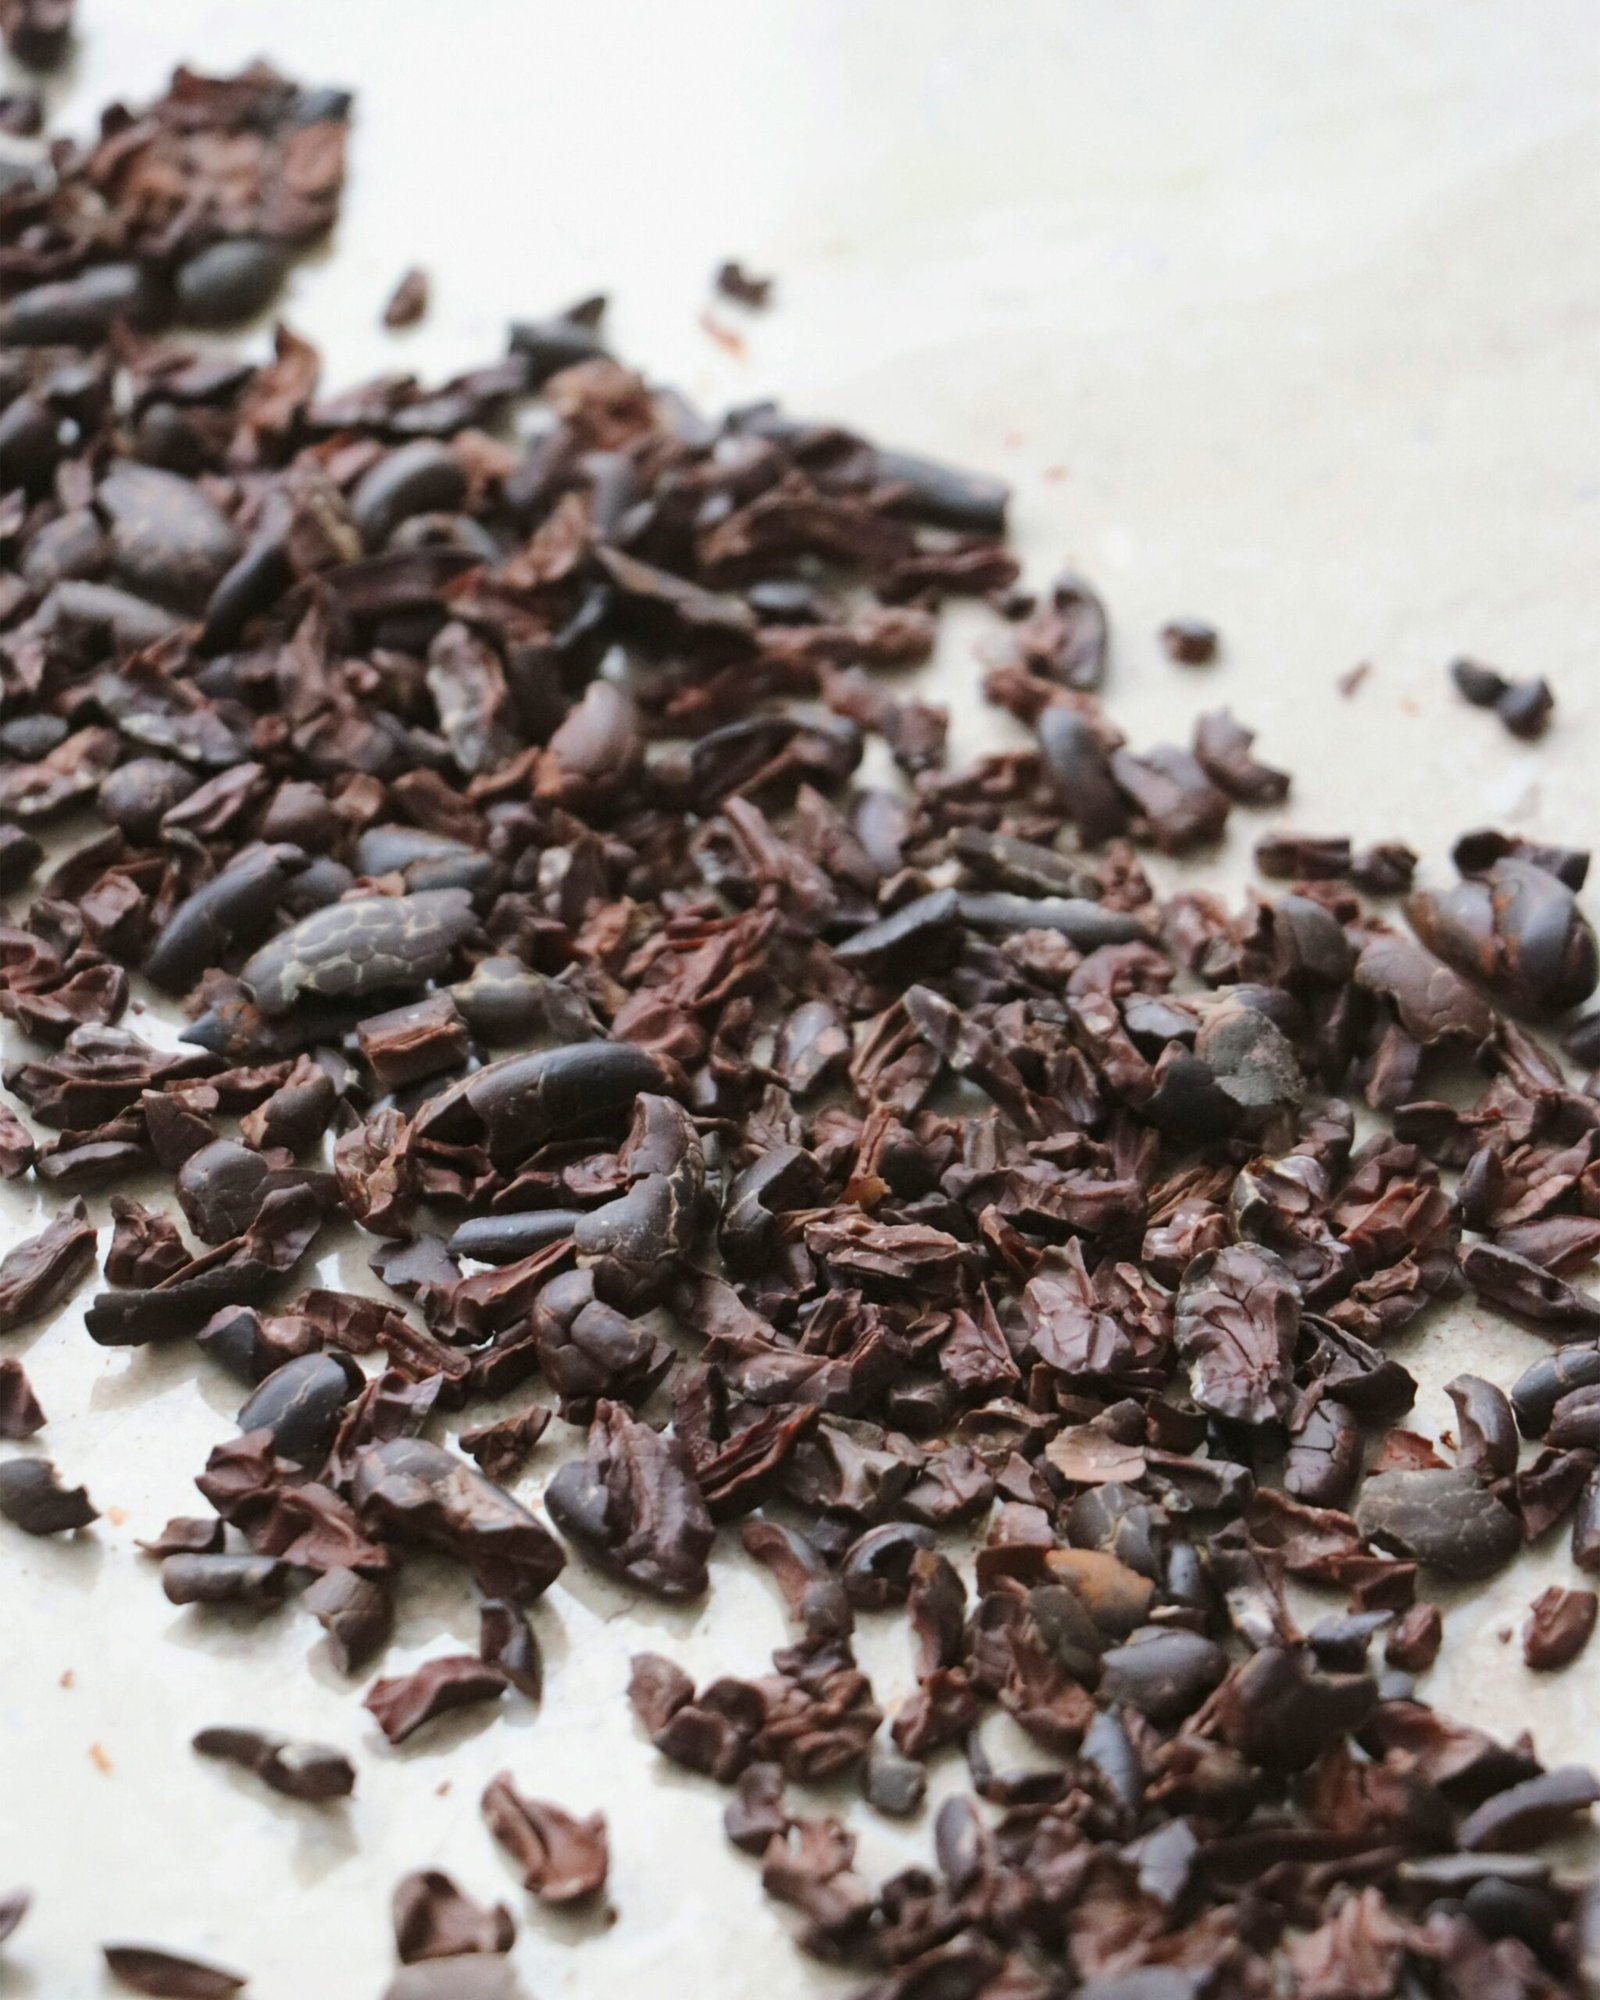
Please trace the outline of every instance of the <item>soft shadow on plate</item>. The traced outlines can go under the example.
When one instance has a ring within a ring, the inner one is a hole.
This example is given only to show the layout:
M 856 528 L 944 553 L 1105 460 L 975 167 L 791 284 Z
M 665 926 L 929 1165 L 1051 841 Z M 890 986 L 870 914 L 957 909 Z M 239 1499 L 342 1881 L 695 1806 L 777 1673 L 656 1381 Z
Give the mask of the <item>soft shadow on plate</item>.
M 290 1861 L 297 1881 L 304 1887 L 333 1873 L 358 1853 L 358 1844 L 349 1800 L 300 1801 L 274 1792 L 242 1770 L 218 1764 L 212 1767 L 217 1782 L 237 1795 L 237 1812 L 259 1810 L 270 1815 L 294 1835 Z

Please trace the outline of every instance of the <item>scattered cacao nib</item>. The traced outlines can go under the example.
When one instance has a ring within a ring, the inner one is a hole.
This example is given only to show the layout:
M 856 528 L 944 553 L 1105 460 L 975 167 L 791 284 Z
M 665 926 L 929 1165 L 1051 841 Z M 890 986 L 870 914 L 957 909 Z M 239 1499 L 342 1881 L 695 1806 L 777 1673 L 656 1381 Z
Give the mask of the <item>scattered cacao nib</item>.
M 525 1611 L 519 1606 L 505 1601 L 489 1599 L 481 1603 L 479 1617 L 479 1655 L 485 1662 L 501 1671 L 509 1683 L 534 1702 L 541 1699 L 543 1688 L 543 1662 L 539 1644 Z
M 1466 657 L 1461 657 L 1451 663 L 1449 670 L 1452 681 L 1463 698 L 1474 706 L 1493 707 L 1511 685 L 1496 669 Z
M 1591 1470 L 1580 1493 L 1574 1514 L 1571 1544 L 1573 1561 L 1578 1568 L 1586 1573 L 1600 1572 L 1600 1478 Z
M 1492 996 L 1513 1011 L 1539 1018 L 1559 1014 L 1587 999 L 1600 979 L 1600 950 L 1593 930 L 1567 885 L 1533 862 L 1508 856 L 1444 892 L 1417 891 L 1406 900 L 1406 915 L 1424 944 L 1440 958 L 1480 982 Z
M 1338 879 L 1349 875 L 1352 861 L 1352 845 L 1347 836 L 1319 836 L 1282 830 L 1258 838 L 1254 850 L 1256 866 L 1262 874 L 1275 879 L 1305 880 Z
M 92 1505 L 84 1487 L 64 1488 L 54 1465 L 48 1458 L 24 1457 L 0 1462 L 0 1514 L 29 1535 L 48 1536 L 86 1528 L 99 1518 L 99 1510 Z
M 1541 677 L 1508 684 L 1494 702 L 1495 710 L 1508 731 L 1519 738 L 1534 739 L 1543 734 L 1554 710 L 1555 698 L 1547 683 Z
M 1085 717 L 1066 705 L 1051 704 L 1037 716 L 1035 724 L 1047 782 L 1062 811 L 1073 822 L 1086 845 L 1096 846 L 1127 831 L 1130 813 L 1111 771 L 1111 747 Z
M 1600 1451 L 1600 1385 L 1590 1384 L 1568 1390 L 1557 1399 L 1544 1434 L 1546 1444 L 1559 1451 Z
M 72 39 L 74 0 L 6 0 L 0 11 L 0 31 L 8 51 L 19 62 L 32 69 L 50 71 L 59 67 L 66 58 Z
M 217 1554 L 223 1551 L 225 1540 L 225 1523 L 218 1517 L 178 1516 L 169 1520 L 157 1536 L 139 1541 L 138 1545 L 143 1552 L 159 1560 L 174 1554 Z
M 1431 1667 L 1438 1655 L 1443 1635 L 1442 1615 L 1437 1605 L 1429 1603 L 1416 1603 L 1403 1612 L 1390 1629 L 1385 1640 L 1384 1657 L 1387 1664 L 1410 1674 L 1419 1674 Z
M 383 310 L 382 321 L 389 329 L 399 329 L 416 325 L 425 315 L 429 306 L 430 286 L 428 275 L 421 267 L 411 267 L 398 280 Z
M 39 841 L 20 827 L 8 821 L 0 824 L 0 895 L 11 896 L 26 885 L 43 859 L 44 849 Z
M 1162 626 L 1159 636 L 1168 655 L 1175 662 L 1188 665 L 1204 665 L 1215 661 L 1219 648 L 1219 636 L 1215 628 L 1203 620 L 1191 617 L 1173 618 Z
M 1359 888 L 1373 895 L 1399 895 L 1410 891 L 1419 858 L 1411 848 L 1400 842 L 1385 841 L 1375 843 L 1354 853 L 1349 868 L 1349 879 Z
M 1558 1402 L 1571 1391 L 1600 1383 L 1600 1345 L 1564 1347 L 1538 1358 L 1517 1378 L 1510 1391 L 1510 1399 L 1521 1435 L 1531 1438 L 1543 1438 Z
M 1572 1590 L 1551 1585 L 1533 1601 L 1523 1636 L 1523 1656 L 1530 1669 L 1542 1672 L 1556 1671 L 1572 1663 L 1585 1649 L 1593 1633 L 1600 1602 L 1594 1591 Z
M 668 1599 L 700 1596 L 709 1582 L 706 1560 L 715 1532 L 682 1444 L 662 1437 L 618 1404 L 604 1401 L 597 1405 L 585 1458 L 562 1466 L 546 1489 L 545 1500 L 554 1521 L 583 1551 L 605 1569 L 651 1593 Z
M 45 1426 L 46 1418 L 21 1363 L 9 1357 L 0 1361 L 0 1438 L 10 1441 L 19 1441 L 35 1434 Z
M 1457 1844 L 1465 1851 L 1517 1850 L 1538 1845 L 1564 1829 L 1573 1816 L 1600 1801 L 1600 1780 L 1584 1767 L 1566 1766 L 1540 1773 L 1497 1792 L 1468 1815 L 1457 1830 Z
M 9 1332 L 51 1311 L 73 1292 L 93 1264 L 97 1238 L 81 1199 L 74 1199 L 41 1233 L 14 1246 L 0 1262 L 0 1333 Z
M 432 1546 L 465 1562 L 484 1591 L 526 1604 L 547 1589 L 564 1564 L 562 1548 L 530 1512 L 475 1470 L 437 1446 L 405 1436 L 369 1446 L 358 1455 L 351 1484 L 352 1499 L 359 1512 L 388 1536 Z
M 247 1985 L 245 1976 L 226 1971 L 210 1963 L 150 1946 L 127 1944 L 107 1944 L 101 1947 L 107 1968 L 117 1983 L 129 1990 L 163 2000 L 224 2000 Z
M 658 1654 L 638 1654 L 631 1661 L 628 1694 L 630 1706 L 642 1727 L 653 1737 L 661 1732 L 676 1713 L 692 1703 L 695 1691 L 693 1682 L 675 1663 Z
M 31 1892 L 23 1887 L 0 1894 L 0 1943 L 4 1942 L 18 1929 L 31 1905 Z
M 863 1787 L 868 1802 L 878 1811 L 894 1818 L 910 1817 L 920 1809 L 926 1792 L 927 1776 L 925 1765 L 913 1758 L 901 1755 L 893 1746 L 876 1739 L 867 1761 Z M 752 1770 L 770 1768 L 752 1766 Z
M 1391 1001 L 1400 1028 L 1423 1047 L 1456 1040 L 1481 1049 L 1495 1033 L 1495 1017 L 1485 1001 L 1454 971 L 1431 952 L 1395 933 L 1382 933 L 1367 940 L 1357 960 L 1355 976 L 1357 985 Z
M 410 1873 L 397 1882 L 391 1902 L 397 1955 L 407 1965 L 477 1953 L 505 1954 L 515 1942 L 515 1922 L 504 1905 L 482 1906 L 470 1900 L 443 1871 L 428 1869 Z
M 297 1741 L 246 1728 L 214 1727 L 198 1731 L 191 1744 L 200 1755 L 240 1765 L 275 1791 L 302 1801 L 317 1801 L 348 1796 L 355 1786 L 355 1770 L 343 1753 L 322 1744 Z
M 1091 694 L 1105 677 L 1109 644 L 1109 620 L 1103 602 L 1086 579 L 1066 571 L 1053 582 L 1046 603 L 1015 628 L 1014 640 L 1018 665 L 1047 684 Z
M 458 1067 L 470 1053 L 470 1038 L 457 1006 L 449 993 L 441 993 L 368 1019 L 358 1025 L 357 1036 L 360 1052 L 380 1084 L 390 1088 L 412 1083 Z
M 1221 838 L 1230 802 L 1213 784 L 1194 755 L 1173 746 L 1159 746 L 1140 757 L 1121 749 L 1112 753 L 1109 766 L 1115 784 L 1147 823 L 1152 841 L 1165 853 L 1177 855 Z
M 1460 1375 L 1444 1386 L 1456 1410 L 1457 1464 L 1486 1482 L 1509 1475 L 1516 1470 L 1519 1448 L 1516 1424 L 1509 1400 L 1495 1385 L 1473 1375 Z
M 363 1701 L 391 1744 L 399 1745 L 429 1722 L 454 1709 L 500 1699 L 508 1683 L 501 1669 L 472 1655 L 446 1655 L 428 1661 L 407 1675 L 376 1680 Z
M 13 1112 L 7 1107 L 0 1105 L 0 1180 L 14 1180 L 27 1173 L 34 1163 L 37 1149 L 31 1134 Z
M 1278 805 L 1288 796 L 1291 782 L 1289 774 L 1259 761 L 1250 754 L 1255 733 L 1236 721 L 1229 710 L 1223 709 L 1203 714 L 1196 723 L 1193 748 L 1196 759 L 1211 782 L 1236 802 L 1252 805 Z
M 1288 1414 L 1290 1372 L 1300 1321 L 1300 1293 L 1288 1271 L 1272 1253 L 1241 1245 L 1205 1253 L 1188 1267 L 1174 1307 L 1177 1348 L 1189 1364 L 1191 1393 L 1198 1405 L 1219 1415 L 1250 1423 L 1269 1423 Z
M 273 1607 L 282 1600 L 289 1582 L 285 1564 L 269 1556 L 255 1555 L 174 1553 L 164 1557 L 161 1568 L 161 1586 L 169 1601 L 178 1605 L 240 1604 L 255 1607 Z
M 741 1773 L 731 1799 L 723 1814 L 724 1830 L 730 1842 L 750 1854 L 761 1855 L 772 1839 L 783 1837 L 792 1822 L 785 1803 L 785 1779 L 780 1765 L 764 1763 L 750 1765 Z M 913 1766 L 920 1776 L 922 1767 Z
M 609 1850 L 604 1816 L 577 1819 L 556 1805 L 520 1795 L 509 1773 L 502 1772 L 490 1781 L 481 1797 L 482 1814 L 494 1838 L 504 1847 L 520 1871 L 524 1887 L 547 1903 L 558 1906 L 581 1901 L 594 1895 L 604 1886 L 609 1868 Z
M 316 1578 L 303 1594 L 301 1602 L 323 1627 L 333 1662 L 342 1673 L 354 1673 L 386 1644 L 392 1624 L 392 1601 L 383 1586 L 349 1568 L 333 1568 Z
M 1535 1262 L 1499 1245 L 1479 1241 L 1468 1246 L 1459 1257 L 1462 1276 L 1477 1293 L 1502 1310 L 1539 1328 L 1600 1330 L 1600 1300 L 1572 1286 Z
M 1584 888 L 1590 863 L 1589 850 L 1531 841 L 1521 836 L 1506 834 L 1491 828 L 1481 828 L 1459 835 L 1451 851 L 1451 860 L 1462 876 L 1482 874 L 1502 859 L 1518 859 L 1544 869 L 1576 893 Z
M 764 309 L 772 303 L 773 281 L 770 277 L 758 277 L 751 274 L 736 260 L 729 260 L 721 265 L 716 272 L 713 280 L 715 288 L 721 295 L 754 310 Z
M 237 1420 L 241 1433 L 264 1431 L 270 1435 L 273 1450 L 280 1456 L 310 1468 L 322 1465 L 340 1429 L 343 1411 L 362 1383 L 360 1372 L 348 1358 L 339 1354 L 313 1353 L 293 1358 L 271 1372 L 240 1409 Z
M 518 1476 L 550 1422 L 552 1413 L 545 1406 L 534 1405 L 490 1424 L 463 1430 L 459 1440 L 462 1448 L 473 1458 L 487 1478 L 499 1485 L 504 1485 Z
M 1423 1468 L 1382 1473 L 1367 1479 L 1358 1498 L 1355 1519 L 1364 1534 L 1451 1577 L 1472 1578 L 1491 1574 L 1510 1560 L 1522 1543 L 1515 1517 L 1468 1470 Z

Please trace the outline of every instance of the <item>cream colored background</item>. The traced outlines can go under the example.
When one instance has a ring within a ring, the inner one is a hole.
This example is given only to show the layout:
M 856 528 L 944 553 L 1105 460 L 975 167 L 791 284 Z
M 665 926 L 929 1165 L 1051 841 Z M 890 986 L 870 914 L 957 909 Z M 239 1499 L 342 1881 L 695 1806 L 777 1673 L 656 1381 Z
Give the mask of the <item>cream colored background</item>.
M 1550 836 L 1594 840 L 1600 604 L 1600 20 L 1586 0 L 1326 6 L 1319 0 L 729 0 L 553 5 L 546 0 L 83 0 L 84 47 L 58 107 L 76 128 L 112 93 L 148 94 L 180 58 L 222 68 L 263 52 L 297 75 L 360 88 L 349 203 L 332 255 L 295 275 L 287 315 L 325 348 L 330 382 L 379 369 L 453 370 L 499 352 L 506 319 L 609 286 L 620 350 L 712 405 L 766 393 L 1012 478 L 1017 538 L 1037 582 L 1069 558 L 1103 585 L 1118 631 L 1109 703 L 1137 741 L 1185 737 L 1199 707 L 1227 701 L 1295 771 L 1299 825 L 1411 840 L 1438 870 L 1457 829 L 1490 818 Z M 609 1590 L 575 1563 L 535 1616 L 553 1667 L 543 1711 L 443 1726 L 399 1754 L 387 1749 L 295 1610 L 259 1623 L 171 1610 L 132 1541 L 196 1501 L 188 1484 L 239 1398 L 191 1352 L 104 1353 L 82 1335 L 79 1306 L 16 1340 L 52 1421 L 39 1441 L 108 1513 L 76 1546 L 0 1533 L 0 1881 L 32 1884 L 37 1907 L 0 1962 L 0 1995 L 75 2000 L 104 1992 L 94 1943 L 130 1937 L 208 1953 L 250 1972 L 257 2000 L 376 1996 L 392 1963 L 386 1897 L 403 1869 L 436 1864 L 525 1917 L 516 1957 L 533 1995 L 798 2000 L 851 1986 L 793 1953 L 750 1865 L 723 1845 L 718 1789 L 674 1773 L 634 1733 L 622 1697 L 629 1651 L 658 1644 L 697 1672 L 758 1669 L 783 1630 L 772 1593 L 739 1559 L 722 1563 L 704 1609 L 670 1614 Z M 1570 1571 L 1563 1547 L 1522 1563 L 1454 1612 L 1433 1696 L 1488 1727 L 1534 1726 L 1547 1753 L 1595 1756 L 1594 1661 L 1537 1684 L 1505 1639 L 1537 1586 Z M 615 1924 L 532 1913 L 477 1820 L 477 1791 L 503 1765 L 529 1790 L 611 1816 Z M 192 1729 L 219 1720 L 265 1724 L 347 1746 L 361 1767 L 349 1809 L 294 1807 L 188 1753 Z M 1460 1305 L 1403 1344 L 1426 1386 L 1415 1421 L 1434 1431 L 1450 1416 L 1437 1385 L 1465 1364 L 1507 1380 L 1540 1343 Z M 1442 668 L 1461 649 L 1553 681 L 1559 727 L 1530 749 L 1452 698 Z M 760 319 L 714 308 L 749 344 L 736 361 L 699 327 L 709 271 L 730 253 L 778 275 L 778 309 Z M 399 1663 L 473 1641 L 466 1591 L 444 1572 L 408 1583 Z M 1004 733 L 973 701 L 975 620 L 956 619 L 935 676 L 967 747 Z M 1227 654 L 1205 673 L 1170 666 L 1152 634 L 1176 611 L 1214 618 Z M 389 286 L 414 261 L 435 279 L 427 325 L 397 339 L 376 326 Z M 892 1624 L 861 1645 L 885 1696 L 907 1689 L 905 1642 Z M 864 1836 L 865 1865 L 885 1870 L 923 1847 L 877 1823 Z M 31 1187 L 5 1191 L 0 1226 L 20 1234 L 41 1221 Z M 1257 821 L 1240 815 L 1222 870 L 1236 882 Z M 547 1439 L 522 1489 L 534 1498 L 562 1448 Z M 1333 681 L 1360 659 L 1373 673 L 1348 702 Z M 359 1283 L 360 1257 L 323 1275 Z

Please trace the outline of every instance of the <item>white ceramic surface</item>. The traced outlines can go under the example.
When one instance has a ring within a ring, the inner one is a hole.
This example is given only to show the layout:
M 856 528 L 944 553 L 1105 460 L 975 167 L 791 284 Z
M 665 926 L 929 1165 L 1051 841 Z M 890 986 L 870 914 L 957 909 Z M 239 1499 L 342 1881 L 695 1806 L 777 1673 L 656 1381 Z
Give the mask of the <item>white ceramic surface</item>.
M 1491 819 L 1537 834 L 1594 840 L 1600 614 L 1600 24 L 1587 0 L 1430 0 L 1332 9 L 1315 0 L 636 0 L 83 0 L 83 52 L 55 98 L 79 128 L 110 94 L 147 94 L 178 59 L 221 68 L 262 52 L 299 76 L 359 87 L 349 201 L 332 253 L 296 273 L 285 312 L 324 348 L 330 382 L 381 369 L 453 370 L 497 353 L 507 319 L 607 286 L 620 350 L 711 406 L 764 393 L 1013 479 L 1017 541 L 1037 581 L 1068 558 L 1101 582 L 1118 630 L 1109 704 L 1136 742 L 1186 737 L 1198 709 L 1226 701 L 1296 773 L 1296 824 L 1411 841 L 1440 872 L 1455 831 Z M 38 1444 L 89 1485 L 107 1519 L 70 1547 L 0 1531 L 0 1884 L 30 1883 L 37 1906 L 0 1962 L 0 1995 L 79 2000 L 105 1992 L 95 1942 L 135 1937 L 247 1969 L 256 2000 L 365 2000 L 392 1966 L 387 1894 L 404 1869 L 437 1864 L 524 1919 L 516 1956 L 532 1995 L 787 2000 L 847 1991 L 852 1982 L 798 1957 L 748 1863 L 721 1840 L 721 1792 L 668 1768 L 634 1732 L 622 1697 L 629 1652 L 659 1645 L 697 1674 L 758 1669 L 784 1632 L 771 1590 L 740 1558 L 720 1562 L 704 1608 L 667 1612 L 616 1593 L 574 1563 L 535 1615 L 553 1669 L 543 1709 L 441 1727 L 398 1754 L 386 1748 L 301 1613 L 241 1622 L 169 1608 L 132 1541 L 195 1502 L 188 1480 L 229 1426 L 236 1393 L 187 1350 L 106 1353 L 83 1336 L 80 1305 L 15 1339 L 51 1419 Z M 1549 1755 L 1596 1755 L 1592 1664 L 1537 1682 L 1509 1637 L 1536 1588 L 1571 1573 L 1562 1546 L 1527 1559 L 1453 1610 L 1432 1697 L 1491 1729 L 1533 1727 Z M 481 1783 L 503 1766 L 530 1791 L 610 1815 L 615 1919 L 550 1920 L 531 1910 L 477 1818 Z M 361 1768 L 349 1808 L 297 1808 L 187 1751 L 191 1731 L 219 1720 L 265 1724 L 346 1746 Z M 1438 1384 L 1468 1364 L 1505 1381 L 1541 1343 L 1462 1304 L 1430 1317 L 1400 1348 L 1425 1385 L 1415 1421 L 1435 1433 L 1451 1416 Z M 1525 748 L 1451 696 L 1442 667 L 1459 650 L 1552 679 L 1561 711 L 1547 742 Z M 400 1663 L 472 1641 L 468 1593 L 443 1570 L 406 1586 Z M 975 701 L 977 617 L 956 617 L 932 679 L 968 749 L 1006 733 Z M 778 278 L 777 309 L 759 318 L 712 306 L 747 349 L 730 355 L 701 326 L 710 270 L 732 253 Z M 1225 632 L 1224 660 L 1197 673 L 1172 667 L 1153 635 L 1169 613 L 1204 613 Z M 377 325 L 390 286 L 413 261 L 435 280 L 427 324 L 398 338 Z M 904 1637 L 891 1623 L 861 1648 L 889 1702 L 909 1689 Z M 926 1845 L 879 1822 L 863 1828 L 863 1865 L 885 1871 Z M 1217 874 L 1239 883 L 1258 820 L 1240 813 Z M 6 1237 L 40 1226 L 29 1186 L 0 1204 Z M 534 1498 L 558 1456 L 547 1440 L 522 1489 Z M 1373 671 L 1353 699 L 1334 680 L 1362 659 Z M 325 1260 L 327 1279 L 360 1282 L 362 1259 Z

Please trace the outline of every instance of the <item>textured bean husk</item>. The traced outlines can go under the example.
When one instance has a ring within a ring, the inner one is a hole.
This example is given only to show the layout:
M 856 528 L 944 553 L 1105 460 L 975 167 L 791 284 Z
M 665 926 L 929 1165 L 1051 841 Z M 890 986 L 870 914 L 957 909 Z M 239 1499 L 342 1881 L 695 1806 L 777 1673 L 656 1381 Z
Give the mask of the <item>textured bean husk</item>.
M 429 1101 L 417 1115 L 416 1130 L 426 1137 L 447 1142 L 483 1142 L 498 1163 L 513 1163 L 555 1134 L 600 1130 L 645 1092 L 673 1092 L 675 1078 L 663 1061 L 630 1043 L 586 1042 L 564 1047 L 511 1056 L 489 1065 Z
M 478 923 L 467 891 L 447 888 L 398 897 L 360 896 L 314 912 L 269 942 L 246 963 L 241 976 L 263 1014 L 270 1018 L 288 1013 L 305 994 L 331 999 L 359 999 L 378 993 L 418 989 L 448 972 L 459 948 L 474 932 Z

